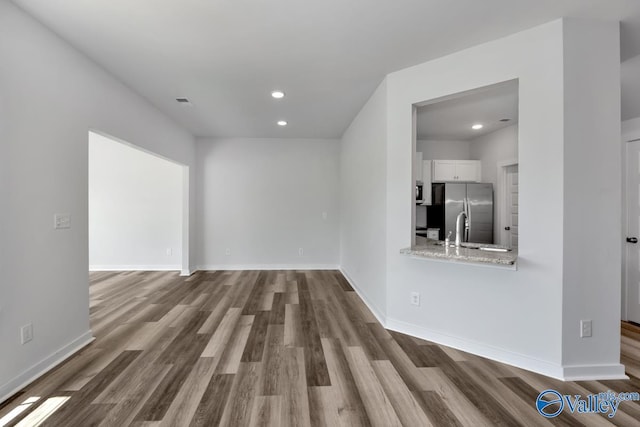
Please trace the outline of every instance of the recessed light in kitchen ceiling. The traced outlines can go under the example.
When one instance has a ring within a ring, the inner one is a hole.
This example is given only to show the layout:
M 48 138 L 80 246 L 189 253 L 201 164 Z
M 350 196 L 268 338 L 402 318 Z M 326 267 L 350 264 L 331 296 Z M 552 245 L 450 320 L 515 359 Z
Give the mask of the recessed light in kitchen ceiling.
M 277 90 L 275 90 L 271 92 L 271 96 L 276 99 L 279 99 L 284 98 L 285 94 L 283 91 Z
M 472 124 L 472 129 L 475 130 L 479 130 L 483 128 L 483 125 L 481 124 L 474 124 L 473 126 Z
M 276 123 L 280 126 L 287 126 L 288 122 L 284 120 L 281 120 Z

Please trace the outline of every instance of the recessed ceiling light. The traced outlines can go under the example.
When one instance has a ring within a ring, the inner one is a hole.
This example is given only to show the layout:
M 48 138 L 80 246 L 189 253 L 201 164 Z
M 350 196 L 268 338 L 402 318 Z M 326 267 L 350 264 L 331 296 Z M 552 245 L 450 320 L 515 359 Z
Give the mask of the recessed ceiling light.
M 287 124 L 287 121 L 283 120 L 281 120 L 276 123 L 280 126 L 287 126 L 288 122 Z
M 483 128 L 483 125 L 481 124 L 475 124 L 471 126 L 473 130 L 478 130 Z
M 271 96 L 276 99 L 280 99 L 284 97 L 285 95 L 285 93 L 284 92 L 279 90 L 274 90 L 276 91 L 272 91 Z

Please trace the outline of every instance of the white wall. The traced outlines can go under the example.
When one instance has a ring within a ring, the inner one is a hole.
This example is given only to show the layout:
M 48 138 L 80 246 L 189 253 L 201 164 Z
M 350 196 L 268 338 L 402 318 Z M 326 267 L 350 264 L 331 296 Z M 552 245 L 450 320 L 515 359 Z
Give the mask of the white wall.
M 181 270 L 182 254 L 182 205 L 183 175 L 182 166 L 106 137 L 92 132 L 89 137 L 89 269 L 94 271 L 105 270 Z
M 386 81 L 383 81 L 344 134 L 341 142 L 340 165 L 341 174 L 340 191 L 341 220 L 340 227 L 340 263 L 342 270 L 381 321 L 386 315 L 386 302 L 387 296 L 385 284 L 386 268 L 386 126 Z M 411 165 L 407 171 L 411 172 Z
M 476 138 L 470 141 L 470 145 L 471 159 L 477 160 L 481 160 L 482 176 L 482 181 L 494 183 L 494 189 L 498 179 L 497 166 L 499 162 L 510 160 L 518 158 L 518 125 L 512 125 Z
M 428 160 L 467 160 L 472 159 L 471 154 L 470 141 L 444 140 L 418 140 L 416 143 L 416 151 L 423 153 L 423 159 Z
M 600 251 L 585 251 L 585 242 L 565 233 L 565 185 L 575 191 L 574 182 L 589 174 L 591 181 L 608 174 L 616 159 L 606 156 L 606 168 L 580 170 L 565 162 L 565 148 L 573 152 L 572 142 L 564 141 L 579 136 L 574 128 L 565 129 L 564 118 L 567 108 L 575 108 L 574 115 L 599 125 L 594 111 L 581 108 L 578 87 L 583 93 L 591 90 L 588 84 L 600 72 L 612 81 L 598 88 L 596 94 L 617 80 L 611 75 L 618 64 L 600 50 L 601 44 L 609 44 L 614 53 L 618 48 L 610 36 L 618 27 L 613 23 L 597 34 L 605 36 L 594 55 L 604 63 L 593 69 L 584 67 L 579 72 L 590 76 L 575 81 L 565 94 L 564 41 L 567 31 L 577 35 L 590 28 L 591 23 L 576 23 L 565 27 L 565 21 L 557 21 L 388 75 L 387 80 L 386 190 L 387 274 L 387 327 L 399 330 L 549 375 L 562 378 L 622 377 L 624 372 L 614 351 L 590 352 L 594 346 L 608 345 L 619 338 L 619 327 L 612 328 L 610 320 L 620 315 L 611 302 L 619 305 L 618 282 L 601 282 L 602 273 L 583 280 L 587 289 L 598 286 L 611 291 L 611 295 L 581 296 L 577 303 L 581 315 L 598 320 L 593 337 L 570 348 L 562 345 L 567 333 L 578 335 L 577 324 L 563 332 L 564 322 L 573 323 L 573 312 L 570 321 L 563 316 L 563 310 L 572 311 L 572 300 L 563 301 L 563 290 L 578 268 L 565 257 L 572 251 L 580 252 L 580 261 L 615 278 L 619 263 L 615 256 L 600 258 Z M 412 106 L 417 103 L 517 78 L 519 82 L 520 223 L 522 231 L 517 271 L 408 258 L 399 254 L 400 249 L 411 245 L 412 197 Z M 596 146 L 598 151 L 607 151 L 600 144 L 619 139 L 596 139 L 616 132 L 607 113 L 603 129 L 592 136 L 581 134 L 587 147 Z M 617 214 L 619 207 L 599 207 L 589 219 L 610 223 L 606 216 Z M 576 366 L 575 350 L 579 348 L 594 357 L 581 358 L 588 364 Z M 589 50 L 590 37 L 579 47 L 579 37 L 572 37 L 570 48 Z M 422 293 L 421 306 L 410 306 L 410 294 L 413 290 Z M 605 96 L 603 108 L 617 110 L 609 103 L 615 93 Z M 567 171 L 576 174 L 567 182 Z M 606 177 L 604 187 L 609 188 L 610 178 Z M 568 72 L 577 74 L 578 70 L 571 68 Z
M 200 239 L 199 244 L 199 267 L 206 269 L 233 268 L 337 268 L 339 260 L 339 141 L 311 139 L 261 139 L 238 138 L 234 139 L 204 139 L 198 141 L 198 203 Z M 299 248 L 303 248 L 303 255 L 299 256 Z M 228 247 L 231 255 L 225 255 Z M 328 215 L 323 220 L 323 212 Z
M 623 137 L 627 137 L 635 139 L 640 132 L 640 117 L 635 118 L 631 119 L 622 122 L 622 128 L 621 132 Z
M 621 278 L 620 273 L 621 258 L 620 243 L 621 217 L 621 159 L 619 145 L 621 135 L 619 26 L 615 23 L 585 23 L 568 19 L 564 24 L 564 85 L 565 89 L 564 110 L 564 207 L 563 312 L 562 364 L 571 372 L 580 371 L 581 366 L 607 365 L 620 360 L 620 339 L 619 335 Z M 594 339 L 579 338 L 580 319 L 593 320 Z M 591 231 L 597 228 L 600 232 L 595 245 Z
M 470 150 L 472 159 L 481 161 L 482 178 L 482 182 L 492 183 L 494 191 L 494 233 L 494 242 L 499 242 L 499 236 L 501 231 L 498 227 L 497 218 L 504 208 L 504 201 L 500 196 L 500 192 L 498 186 L 498 164 L 505 161 L 518 160 L 518 126 L 515 124 L 481 136 L 470 141 Z
M 0 1 L 0 111 L 3 169 L 1 210 L 3 217 L 0 240 L 2 247 L 0 303 L 3 307 L 0 316 L 0 400 L 90 340 L 88 290 L 88 130 L 97 129 L 187 165 L 194 165 L 193 138 L 145 101 L 9 2 Z M 53 230 L 53 213 L 71 213 L 72 228 L 68 230 Z M 34 341 L 20 346 L 20 327 L 30 322 L 34 325 Z
M 557 376 L 561 376 L 561 332 L 557 325 L 561 324 L 562 267 L 563 243 L 556 240 L 562 233 L 562 115 L 563 107 L 562 84 L 562 23 L 557 21 L 389 75 L 388 161 L 388 234 L 388 264 L 387 287 L 394 290 L 388 298 L 388 326 L 403 329 L 434 340 Z M 411 109 L 413 104 L 509 80 L 520 78 L 521 186 L 521 248 L 517 272 L 490 268 L 412 259 L 399 255 L 399 249 L 411 245 L 410 199 L 402 193 L 411 183 L 410 169 Z M 414 307 L 408 303 L 411 291 L 423 293 L 422 306 Z M 544 199 L 550 208 L 534 215 L 531 208 Z M 474 64 L 472 71 L 467 64 Z
M 625 85 L 625 89 L 621 94 L 621 99 L 622 111 L 626 114 L 622 118 L 626 121 L 632 121 L 640 112 L 640 90 L 638 90 L 637 85 L 627 84 L 629 85 Z M 640 72 L 640 54 L 627 60 L 621 64 L 621 79 L 626 82 L 631 82 L 637 79 L 637 77 Z

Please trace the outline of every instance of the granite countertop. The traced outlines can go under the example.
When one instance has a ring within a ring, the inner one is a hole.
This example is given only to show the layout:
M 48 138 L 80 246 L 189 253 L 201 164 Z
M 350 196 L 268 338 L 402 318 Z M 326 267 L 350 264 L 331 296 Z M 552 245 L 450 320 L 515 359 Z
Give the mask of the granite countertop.
M 504 249 L 504 246 L 488 244 L 463 243 L 461 247 L 457 248 L 453 246 L 445 248 L 443 242 L 429 239 L 425 245 L 414 246 L 400 250 L 401 254 L 419 258 L 482 264 L 509 266 L 515 266 L 517 259 L 517 251 L 513 250 L 506 252 L 502 252 L 478 249 L 479 247 L 493 249 Z

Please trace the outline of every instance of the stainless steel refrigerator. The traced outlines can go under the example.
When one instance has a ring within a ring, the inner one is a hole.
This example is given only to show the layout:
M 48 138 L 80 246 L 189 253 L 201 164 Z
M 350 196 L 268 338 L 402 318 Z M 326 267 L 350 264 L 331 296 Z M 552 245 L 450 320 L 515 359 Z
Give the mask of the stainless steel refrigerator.
M 452 230 L 451 241 L 456 238 L 456 219 L 459 213 L 463 211 L 467 214 L 467 219 L 462 240 L 475 243 L 493 243 L 493 185 L 489 183 L 437 183 L 432 185 L 432 205 L 427 207 L 427 228 L 440 228 L 439 236 L 440 240 L 444 240 L 448 232 Z

